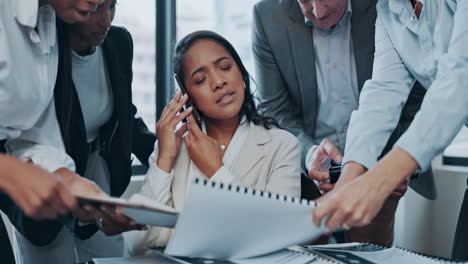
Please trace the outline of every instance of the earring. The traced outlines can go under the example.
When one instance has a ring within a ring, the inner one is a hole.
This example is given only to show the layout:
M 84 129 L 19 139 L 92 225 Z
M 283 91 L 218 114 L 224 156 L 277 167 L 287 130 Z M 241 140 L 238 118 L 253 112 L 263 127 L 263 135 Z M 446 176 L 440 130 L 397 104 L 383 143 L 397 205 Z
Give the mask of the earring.
M 248 88 L 246 86 L 245 80 L 243 83 L 244 89 Z

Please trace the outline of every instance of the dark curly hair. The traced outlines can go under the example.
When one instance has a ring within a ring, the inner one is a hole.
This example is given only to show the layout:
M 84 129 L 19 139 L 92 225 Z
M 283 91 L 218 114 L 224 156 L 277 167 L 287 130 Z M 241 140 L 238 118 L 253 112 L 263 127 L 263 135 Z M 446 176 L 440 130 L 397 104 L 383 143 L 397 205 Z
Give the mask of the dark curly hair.
M 245 93 L 244 100 L 240 112 L 241 115 L 245 115 L 248 121 L 252 121 L 256 125 L 261 125 L 267 129 L 271 129 L 273 127 L 280 127 L 274 118 L 264 116 L 259 113 L 256 107 L 253 96 L 250 89 L 250 76 L 233 46 L 223 36 L 211 31 L 196 31 L 189 34 L 179 41 L 178 45 L 176 47 L 173 61 L 174 73 L 178 75 L 183 85 L 184 85 L 184 70 L 183 63 L 187 52 L 193 44 L 199 40 L 204 39 L 212 40 L 224 47 L 230 54 L 233 58 L 241 72 L 243 80 L 245 84 Z

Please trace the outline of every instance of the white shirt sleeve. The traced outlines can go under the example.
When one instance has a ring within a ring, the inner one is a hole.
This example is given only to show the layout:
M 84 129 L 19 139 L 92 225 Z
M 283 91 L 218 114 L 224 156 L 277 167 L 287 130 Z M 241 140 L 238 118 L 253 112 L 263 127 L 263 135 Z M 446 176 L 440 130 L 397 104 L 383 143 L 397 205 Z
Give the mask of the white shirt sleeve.
M 467 32 L 468 24 L 468 1 L 457 0 L 456 9 L 454 16 L 453 29 L 447 52 L 439 58 L 435 78 L 428 90 L 422 103 L 420 111 L 415 117 L 412 124 L 395 144 L 409 153 L 417 162 L 423 171 L 428 169 L 433 158 L 442 153 L 445 148 L 449 145 L 467 121 L 468 117 L 468 36 Z
M 149 164 L 150 166 L 146 175 L 140 194 L 141 194 L 157 202 L 165 204 L 173 207 L 173 202 L 171 190 L 171 186 L 174 175 L 173 169 L 170 174 L 157 167 L 156 163 L 158 155 L 157 145 L 158 147 L 158 141 L 156 141 L 155 146 L 156 146 L 155 150 L 149 159 Z M 151 227 L 146 231 L 132 231 L 125 234 L 126 246 L 129 255 L 141 255 L 146 253 L 146 247 L 151 246 L 155 247 L 161 244 L 160 240 L 166 240 L 170 235 L 171 229 L 159 227 Z M 161 235 L 165 238 L 160 239 Z
M 21 133 L 19 137 L 7 141 L 6 146 L 8 152 L 22 160 L 27 161 L 31 161 L 36 165 L 50 172 L 52 172 L 60 168 L 67 168 L 74 172 L 75 166 L 73 159 L 67 155 L 63 142 L 58 122 L 56 118 L 55 105 L 53 98 L 52 100 L 34 127 Z
M 359 163 L 367 168 L 372 168 L 375 164 L 391 134 L 397 125 L 403 107 L 413 86 L 415 81 L 405 66 L 393 44 L 387 32 L 384 24 L 380 15 L 378 15 L 376 23 L 375 48 L 375 55 L 373 69 L 372 79 L 365 82 L 360 96 L 359 109 L 353 112 L 351 118 L 346 141 L 345 154 L 343 160 L 343 164 L 352 161 Z

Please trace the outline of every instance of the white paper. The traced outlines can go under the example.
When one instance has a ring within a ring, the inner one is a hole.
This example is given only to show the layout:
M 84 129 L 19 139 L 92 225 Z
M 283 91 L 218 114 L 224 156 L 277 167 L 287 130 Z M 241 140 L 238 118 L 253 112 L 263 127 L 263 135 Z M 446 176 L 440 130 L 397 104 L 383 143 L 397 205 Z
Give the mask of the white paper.
M 221 189 L 217 183 L 213 188 L 213 182 L 209 182 L 209 187 L 202 184 L 192 184 L 183 212 L 179 216 L 174 234 L 167 247 L 165 253 L 169 255 L 219 259 L 236 259 L 252 257 L 270 253 L 294 245 L 309 242 L 317 238 L 326 231 L 326 227 L 316 228 L 312 221 L 312 215 L 313 205 L 302 203 L 296 197 L 293 202 L 289 196 L 285 201 L 283 196 L 278 199 L 265 195 L 261 196 L 258 191 L 253 194 L 251 189 L 245 194 L 243 187 L 239 191 L 233 190 Z
M 392 264 L 396 263 L 405 264 L 405 263 L 432 264 L 443 263 L 435 259 L 432 259 L 410 252 L 405 251 L 398 248 L 390 248 L 379 251 L 371 252 L 352 252 L 352 254 L 373 262 L 381 264 Z
M 263 264 L 267 263 L 272 264 L 285 264 L 283 263 L 292 264 L 305 264 L 317 258 L 317 256 L 313 254 L 305 254 L 285 249 L 266 255 L 252 258 L 244 259 L 238 259 L 233 261 L 239 264 Z
M 111 258 L 93 259 L 94 264 L 151 264 L 157 263 L 172 264 L 187 264 L 187 262 L 176 260 L 168 256 L 165 256 L 161 254 L 154 254 L 156 255 L 144 256 L 135 257 L 121 258 Z
M 102 205 L 119 206 L 123 207 L 123 211 L 122 213 L 133 219 L 136 223 L 149 225 L 151 226 L 174 227 L 178 217 L 177 210 L 166 205 L 158 203 L 150 199 L 138 194 L 134 194 L 128 201 L 124 199 L 112 197 L 79 196 L 76 196 L 81 204 L 90 204 L 97 207 Z

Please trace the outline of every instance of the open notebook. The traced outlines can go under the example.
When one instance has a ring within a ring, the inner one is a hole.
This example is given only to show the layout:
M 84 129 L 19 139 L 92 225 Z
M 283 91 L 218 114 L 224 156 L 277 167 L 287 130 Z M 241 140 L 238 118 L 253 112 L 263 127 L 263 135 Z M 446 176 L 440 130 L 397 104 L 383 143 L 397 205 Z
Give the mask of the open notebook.
M 245 258 L 267 254 L 295 245 L 313 241 L 328 230 L 323 226 L 319 228 L 315 227 L 312 221 L 312 212 L 315 206 L 315 202 L 287 196 L 211 181 L 195 179 L 192 183 L 182 212 L 177 212 L 172 208 L 142 200 L 135 202 L 133 196 L 129 201 L 111 198 L 104 199 L 85 197 L 80 198 L 80 203 L 109 203 L 124 206 L 123 213 L 133 218 L 136 222 L 156 226 L 175 227 L 173 235 L 165 251 L 166 254 L 174 256 L 185 256 L 215 259 L 232 259 Z
M 184 209 L 180 214 L 172 237 L 165 251 L 167 255 L 222 259 L 230 259 L 245 258 L 270 253 L 294 245 L 313 241 L 326 231 L 325 227 L 318 228 L 313 225 L 312 218 L 312 212 L 316 202 L 255 190 L 247 188 L 204 180 L 196 179 L 191 185 Z
M 436 258 L 430 257 L 406 250 L 398 247 L 386 248 L 370 244 L 356 243 L 348 243 L 346 244 L 333 244 L 321 246 L 310 246 L 306 247 L 300 246 L 295 246 L 268 254 L 251 258 L 227 260 L 180 257 L 175 257 L 169 256 L 158 251 L 152 251 L 150 255 L 142 257 L 124 258 L 94 259 L 94 264 L 126 264 L 131 263 L 135 264 L 152 263 L 183 264 L 204 264 L 208 263 L 215 264 L 311 264 L 390 264 L 444 264 L 467 263 L 467 262 L 457 262 Z
M 320 246 L 310 246 L 306 248 L 311 252 L 314 253 L 323 258 L 327 258 L 335 263 L 354 264 L 372 264 L 376 263 L 381 264 L 428 264 L 435 264 L 468 263 L 468 262 L 458 262 L 445 259 L 432 257 L 414 252 L 398 247 L 387 248 L 376 245 L 364 243 L 349 243 L 345 244 L 336 244 Z

